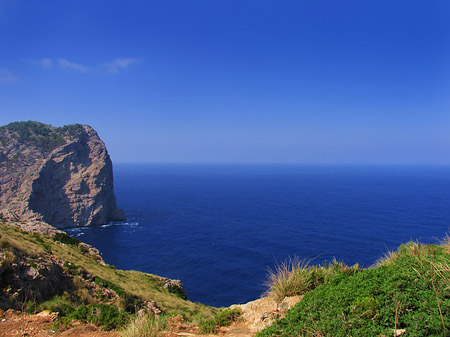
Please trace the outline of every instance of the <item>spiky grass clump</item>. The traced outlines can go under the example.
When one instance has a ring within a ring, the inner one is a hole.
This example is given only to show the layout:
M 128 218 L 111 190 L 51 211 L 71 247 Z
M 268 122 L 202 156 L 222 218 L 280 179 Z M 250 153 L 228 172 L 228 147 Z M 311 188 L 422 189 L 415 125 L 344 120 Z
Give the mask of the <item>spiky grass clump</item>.
M 296 257 L 275 266 L 275 269 L 269 269 L 268 279 L 266 283 L 268 290 L 265 295 L 273 298 L 276 303 L 281 303 L 285 297 L 304 294 L 309 288 L 312 282 L 309 271 L 310 269 L 308 260 L 300 260 Z
M 323 266 L 310 266 L 310 260 L 301 260 L 296 257 L 283 263 L 276 265 L 275 269 L 269 269 L 268 279 L 266 283 L 268 290 L 264 295 L 272 298 L 278 304 L 282 302 L 285 297 L 302 295 L 322 284 L 333 282 L 338 282 L 340 278 L 353 275 L 360 271 L 358 263 L 351 267 L 346 265 L 344 262 L 334 259 L 330 262 L 325 262 Z
M 446 288 L 444 289 L 449 290 L 450 290 L 450 264 L 448 263 L 438 263 L 434 265 L 434 269 L 438 278 L 442 281 Z
M 388 250 L 381 258 L 377 259 L 377 261 L 371 266 L 374 268 L 381 266 L 391 266 L 398 260 L 399 256 L 399 255 L 397 251 L 394 251 Z
M 121 332 L 121 337 L 156 337 L 166 326 L 164 317 L 155 317 L 149 314 L 145 314 L 138 317 L 129 323 L 127 327 Z

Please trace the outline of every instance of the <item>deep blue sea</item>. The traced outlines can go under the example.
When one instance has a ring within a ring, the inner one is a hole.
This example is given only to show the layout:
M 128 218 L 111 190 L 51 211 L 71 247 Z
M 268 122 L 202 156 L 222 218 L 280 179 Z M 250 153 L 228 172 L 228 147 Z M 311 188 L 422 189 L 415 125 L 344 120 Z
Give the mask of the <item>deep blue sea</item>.
M 97 227 L 69 230 L 70 234 L 100 249 L 106 262 L 122 269 L 133 269 L 182 280 L 190 300 L 216 306 L 224 306 L 256 299 L 263 293 L 268 268 L 291 257 L 313 259 L 315 265 L 334 257 L 351 265 L 357 262 L 367 268 L 386 252 L 410 240 L 419 240 L 424 243 L 438 242 L 450 229 L 450 167 L 348 166 L 250 165 L 166 165 L 116 164 L 114 168 L 115 190 L 119 207 L 123 208 L 128 218 L 126 222 Z

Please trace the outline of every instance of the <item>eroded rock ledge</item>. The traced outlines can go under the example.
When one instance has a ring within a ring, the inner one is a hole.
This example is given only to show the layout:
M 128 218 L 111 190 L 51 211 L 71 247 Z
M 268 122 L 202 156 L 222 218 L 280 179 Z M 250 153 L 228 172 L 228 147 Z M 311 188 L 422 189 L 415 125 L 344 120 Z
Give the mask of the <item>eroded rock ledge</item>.
M 57 128 L 37 122 L 17 122 L 0 127 L 0 208 L 3 218 L 19 221 L 41 220 L 58 228 L 65 228 L 105 224 L 111 221 L 125 219 L 123 211 L 117 208 L 114 192 L 112 163 L 105 145 L 91 126 L 77 124 Z

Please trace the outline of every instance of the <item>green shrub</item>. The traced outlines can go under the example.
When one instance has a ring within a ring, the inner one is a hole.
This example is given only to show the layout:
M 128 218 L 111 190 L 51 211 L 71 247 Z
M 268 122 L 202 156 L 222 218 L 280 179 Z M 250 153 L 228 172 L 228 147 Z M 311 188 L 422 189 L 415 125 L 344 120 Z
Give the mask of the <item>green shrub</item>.
M 70 324 L 71 320 L 76 320 L 87 323 L 88 322 L 93 324 L 97 326 L 102 326 L 105 330 L 109 330 L 116 329 L 124 325 L 128 320 L 130 316 L 125 313 L 120 311 L 116 305 L 102 303 L 93 305 L 94 304 L 85 305 L 83 304 L 74 309 L 69 313 L 63 315 L 62 320 L 65 324 Z
M 66 316 L 74 311 L 74 307 L 70 300 L 67 296 L 62 296 L 56 295 L 51 299 L 38 305 L 35 310 L 38 312 L 45 310 L 49 310 L 53 312 L 57 312 L 58 313 L 60 317 Z
M 416 243 L 411 243 L 401 246 L 395 255 L 395 261 L 382 264 L 376 268 L 352 272 L 345 268 L 335 274 L 329 281 L 306 293 L 301 301 L 289 311 L 284 319 L 278 321 L 268 328 L 258 333 L 256 337 L 275 336 L 371 336 L 394 335 L 394 329 L 406 329 L 408 336 L 443 336 L 444 326 L 450 326 L 450 294 L 446 287 L 446 282 L 439 277 L 435 270 L 435 265 L 450 263 L 450 254 L 442 247 L 433 245 L 423 246 Z
M 217 325 L 220 326 L 227 326 L 234 322 L 238 317 L 242 315 L 242 311 L 239 307 L 234 309 L 226 309 L 216 314 L 215 319 Z
M 265 295 L 273 298 L 277 304 L 281 303 L 286 296 L 302 295 L 322 284 L 327 283 L 338 283 L 341 278 L 356 274 L 360 270 L 357 264 L 351 267 L 334 259 L 330 262 L 325 262 L 323 266 L 310 266 L 308 261 L 295 258 L 277 265 L 274 270 L 269 270 L 268 279 L 266 282 L 267 290 Z
M 216 323 L 214 319 L 208 319 L 210 320 L 205 320 L 200 322 L 199 325 L 199 329 L 202 334 L 206 334 L 215 333 L 216 331 L 216 327 L 217 327 Z
M 94 282 L 100 286 L 103 287 L 108 288 L 114 291 L 115 291 L 118 296 L 123 297 L 125 294 L 125 290 L 121 287 L 109 281 L 103 279 L 99 277 L 94 277 Z
M 68 235 L 65 233 L 57 233 L 53 236 L 53 240 L 57 242 L 59 242 L 70 245 L 75 246 L 80 245 L 78 244 L 82 242 L 81 241 Z
M 216 332 L 217 327 L 228 326 L 238 318 L 242 313 L 242 311 L 239 307 L 234 309 L 226 309 L 217 313 L 213 319 L 205 320 L 199 323 L 199 329 L 202 334 L 212 333 Z
M 22 141 L 31 142 L 41 147 L 46 151 L 50 151 L 65 143 L 64 136 L 74 136 L 79 134 L 82 130 L 82 126 L 79 124 L 69 125 L 62 127 L 56 127 L 33 121 L 29 121 L 25 122 L 14 122 L 0 128 L 0 132 L 6 130 L 14 134 Z M 12 158 L 12 160 L 18 160 L 18 155 L 16 158 Z
M 128 316 L 124 313 L 119 311 L 117 306 L 108 304 L 97 304 L 94 308 L 92 319 L 92 323 L 96 325 L 100 325 L 104 327 L 105 330 L 111 330 L 123 326 L 127 321 Z
M 126 324 L 129 319 L 129 314 L 120 311 L 116 305 L 108 304 L 92 304 L 86 305 L 82 304 L 77 307 L 65 296 L 56 296 L 53 298 L 37 306 L 35 303 L 27 304 L 27 312 L 31 313 L 37 311 L 48 310 L 58 313 L 62 323 L 66 325 L 70 325 L 71 321 L 75 320 L 87 323 L 91 323 L 98 326 L 102 326 L 106 330 L 116 329 Z
M 80 267 L 72 263 L 66 261 L 63 266 L 64 269 L 68 274 L 73 275 L 77 275 L 80 269 Z

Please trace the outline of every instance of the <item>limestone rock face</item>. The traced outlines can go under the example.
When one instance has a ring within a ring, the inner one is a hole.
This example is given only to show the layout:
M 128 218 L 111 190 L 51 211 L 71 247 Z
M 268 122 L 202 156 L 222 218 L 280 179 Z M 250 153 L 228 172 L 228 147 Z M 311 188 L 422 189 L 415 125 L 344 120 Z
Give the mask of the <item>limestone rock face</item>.
M 282 302 L 278 304 L 270 297 L 263 297 L 254 301 L 249 302 L 245 304 L 235 305 L 230 306 L 230 309 L 240 308 L 243 313 L 242 318 L 245 324 L 249 328 L 251 335 L 273 324 L 275 320 L 284 317 L 289 309 L 302 300 L 303 295 L 299 295 L 297 296 L 285 297 Z
M 17 122 L 0 127 L 0 211 L 3 217 L 21 221 L 38 220 L 44 221 L 58 228 L 64 228 L 104 224 L 114 220 L 124 220 L 123 210 L 117 209 L 114 194 L 112 164 L 105 146 L 92 127 L 77 124 L 58 128 L 36 122 Z

